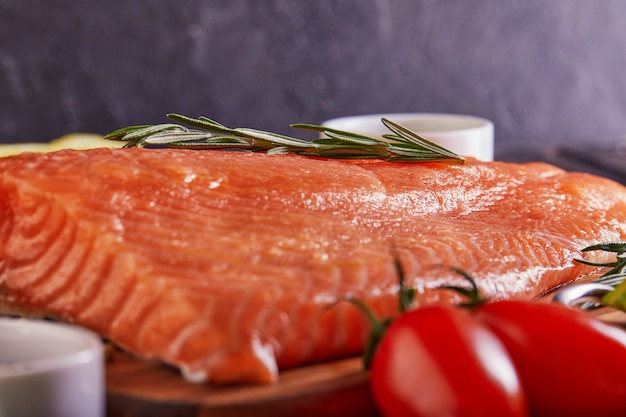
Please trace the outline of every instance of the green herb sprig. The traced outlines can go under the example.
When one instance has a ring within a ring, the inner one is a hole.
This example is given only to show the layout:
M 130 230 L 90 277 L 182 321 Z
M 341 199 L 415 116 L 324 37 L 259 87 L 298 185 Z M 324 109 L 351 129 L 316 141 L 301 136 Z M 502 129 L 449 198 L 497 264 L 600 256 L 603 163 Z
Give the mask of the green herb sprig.
M 166 146 L 176 148 L 203 149 L 239 149 L 253 151 L 264 151 L 270 154 L 281 154 L 292 153 L 332 159 L 380 159 L 392 162 L 442 162 L 450 164 L 466 164 L 465 158 L 420 136 L 407 128 L 386 118 L 380 120 L 392 132 L 383 136 L 384 140 L 313 124 L 292 124 L 291 127 L 321 132 L 325 136 L 309 141 L 269 132 L 247 128 L 230 128 L 203 116 L 193 118 L 178 114 L 168 114 L 167 117 L 179 123 L 129 126 L 104 135 L 106 139 L 128 142 L 123 147 Z
M 615 253 L 615 261 L 611 262 L 597 262 L 580 259 L 574 259 L 578 262 L 587 265 L 601 267 L 610 267 L 596 282 L 614 286 L 622 282 L 626 277 L 626 242 L 620 242 L 609 242 L 592 245 L 582 249 L 582 252 L 601 251 Z
M 615 262 L 596 262 L 579 259 L 576 259 L 577 262 L 587 265 L 611 268 L 594 282 L 605 284 L 615 289 L 605 294 L 601 297 L 601 305 L 616 308 L 626 311 L 626 242 L 620 241 L 618 242 L 610 242 L 597 244 L 584 248 L 582 252 L 597 251 L 602 251 L 615 253 Z

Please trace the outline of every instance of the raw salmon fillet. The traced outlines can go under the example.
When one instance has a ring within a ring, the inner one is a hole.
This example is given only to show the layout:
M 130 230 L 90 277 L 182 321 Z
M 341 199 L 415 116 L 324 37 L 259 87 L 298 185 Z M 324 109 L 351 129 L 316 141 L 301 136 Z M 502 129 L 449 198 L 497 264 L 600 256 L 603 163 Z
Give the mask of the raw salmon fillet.
M 43 154 L 27 153 L 0 159 L 0 306 L 6 312 L 43 315 L 90 328 L 140 358 L 158 360 L 179 367 L 189 380 L 217 383 L 274 382 L 280 370 L 360 352 L 369 326 L 361 312 L 344 299 L 357 296 L 385 316 L 396 313 L 398 282 L 392 246 L 404 267 L 407 285 L 417 288 L 417 305 L 457 302 L 457 296 L 439 286 L 465 283 L 458 275 L 433 265 L 443 264 L 460 268 L 472 275 L 486 295 L 496 298 L 533 298 L 591 271 L 574 260 L 587 245 L 626 238 L 626 189 L 615 182 L 585 174 L 566 172 L 545 164 L 486 163 L 473 160 L 467 165 L 389 163 L 380 161 L 337 161 L 290 155 L 272 156 L 254 153 L 160 149 L 96 149 Z

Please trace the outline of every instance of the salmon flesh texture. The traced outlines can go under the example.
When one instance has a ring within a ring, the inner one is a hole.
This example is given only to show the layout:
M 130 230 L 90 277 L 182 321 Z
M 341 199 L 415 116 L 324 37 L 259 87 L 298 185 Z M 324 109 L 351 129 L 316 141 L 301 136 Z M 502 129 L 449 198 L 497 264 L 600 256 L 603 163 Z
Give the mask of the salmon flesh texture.
M 531 299 L 589 272 L 590 268 L 574 261 L 587 245 L 626 238 L 626 188 L 614 182 L 583 173 L 569 173 L 544 163 L 512 164 L 471 160 L 468 165 L 390 163 L 376 160 L 338 161 L 291 155 L 161 149 L 98 149 L 82 151 L 68 150 L 45 154 L 27 153 L 0 159 L 0 307 L 4 312 L 45 316 L 87 327 L 139 357 L 176 365 L 189 380 L 217 383 L 269 382 L 278 379 L 279 370 L 360 353 L 370 325 L 362 313 L 345 299 L 357 297 L 383 316 L 397 313 L 398 276 L 391 247 L 395 247 L 405 273 L 406 285 L 416 288 L 416 305 L 459 302 L 459 296 L 441 285 L 466 284 L 458 274 L 432 265 L 454 265 L 473 276 L 486 297 Z

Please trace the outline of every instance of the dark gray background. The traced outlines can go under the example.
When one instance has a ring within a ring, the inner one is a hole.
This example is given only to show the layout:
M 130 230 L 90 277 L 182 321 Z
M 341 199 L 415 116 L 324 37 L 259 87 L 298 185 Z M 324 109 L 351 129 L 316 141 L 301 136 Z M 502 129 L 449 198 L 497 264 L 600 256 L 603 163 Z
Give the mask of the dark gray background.
M 207 116 L 234 127 L 244 126 L 295 134 L 287 125 L 293 122 L 321 123 L 325 119 L 344 115 L 383 112 L 445 112 L 471 114 L 491 118 L 496 124 L 496 148 L 510 144 L 533 146 L 545 143 L 614 143 L 626 137 L 626 1 L 622 0 L 266 0 L 142 0 L 0 0 L 0 142 L 47 140 L 75 131 L 104 133 L 125 125 L 164 122 L 168 112 Z

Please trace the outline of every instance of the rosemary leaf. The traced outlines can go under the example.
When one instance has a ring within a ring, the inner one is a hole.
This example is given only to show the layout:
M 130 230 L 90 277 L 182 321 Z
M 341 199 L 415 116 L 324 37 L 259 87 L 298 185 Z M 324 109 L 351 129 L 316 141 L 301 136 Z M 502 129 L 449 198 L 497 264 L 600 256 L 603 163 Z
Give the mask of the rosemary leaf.
M 180 125 L 170 124 L 159 124 L 161 125 L 148 126 L 142 129 L 136 130 L 127 134 L 125 138 L 126 140 L 130 140 L 143 139 L 151 137 L 162 132 L 172 131 L 183 132 L 187 132 L 188 130 Z
M 176 142 L 167 145 L 173 148 L 179 148 L 200 150 L 219 149 L 233 149 L 252 150 L 248 144 L 242 145 L 241 143 L 227 142 L 197 142 L 194 141 L 190 142 Z
M 241 138 L 222 135 L 223 134 L 214 134 L 208 137 L 195 139 L 191 138 L 187 141 L 179 141 L 171 143 L 172 146 L 179 147 L 193 147 L 194 149 L 229 148 L 239 148 L 246 149 L 252 147 L 249 141 Z
M 196 131 L 189 131 L 182 133 L 176 133 L 174 134 L 170 131 L 164 131 L 152 135 L 146 138 L 144 142 L 146 144 L 167 144 L 179 142 L 194 142 L 203 140 L 211 138 L 212 134 L 208 132 Z
M 604 251 L 616 254 L 614 262 L 597 262 L 580 259 L 575 259 L 575 261 L 585 265 L 600 267 L 611 267 L 611 269 L 603 274 L 599 280 L 606 279 L 606 278 L 611 279 L 615 276 L 626 276 L 626 241 L 620 241 L 618 242 L 610 242 L 602 243 L 586 247 L 587 248 L 582 249 L 583 252 L 596 251 Z
M 336 145 L 332 145 L 324 145 L 319 148 L 316 153 L 317 156 L 339 159 L 358 159 L 365 158 L 369 159 L 372 158 L 381 159 L 380 153 L 372 149 L 368 149 L 357 146 Z
M 316 146 L 310 142 L 281 135 L 248 128 L 238 128 L 233 130 L 234 133 L 238 133 L 251 138 L 255 139 L 259 142 L 266 144 L 267 148 L 271 148 L 277 146 L 285 146 L 295 148 L 311 148 Z
M 385 118 L 380 119 L 387 127 L 398 135 L 397 139 L 403 139 L 407 142 L 426 149 L 436 154 L 444 155 L 452 159 L 460 159 L 458 155 L 439 145 L 420 136 L 416 133 L 410 130 L 405 127 Z
M 337 140 L 337 141 L 355 144 L 365 146 L 386 146 L 386 143 L 382 141 L 362 136 L 351 135 L 347 135 L 342 132 L 338 132 L 333 130 L 325 130 L 324 133 L 329 137 Z M 314 140 L 315 143 L 319 140 Z
M 267 153 L 267 154 L 272 155 L 284 155 L 289 153 L 290 152 L 290 148 L 289 147 L 279 146 L 268 150 Z
M 320 125 L 306 124 L 298 123 L 300 124 L 291 124 L 290 127 L 303 129 L 316 131 L 324 134 L 328 136 L 333 137 L 333 135 L 338 136 L 355 138 L 367 140 L 373 143 L 378 143 L 382 142 L 382 141 L 365 136 L 361 134 L 350 132 L 340 130 Z
M 149 125 L 138 125 L 136 126 L 131 126 L 122 128 L 109 133 L 103 137 L 106 139 L 111 140 L 125 141 L 126 134 L 127 135 L 140 130 L 144 129 L 151 126 Z
M 207 130 L 214 131 L 222 131 L 229 132 L 232 130 L 217 122 L 202 116 L 196 119 L 187 116 L 171 113 L 166 116 L 176 121 L 185 125 Z

